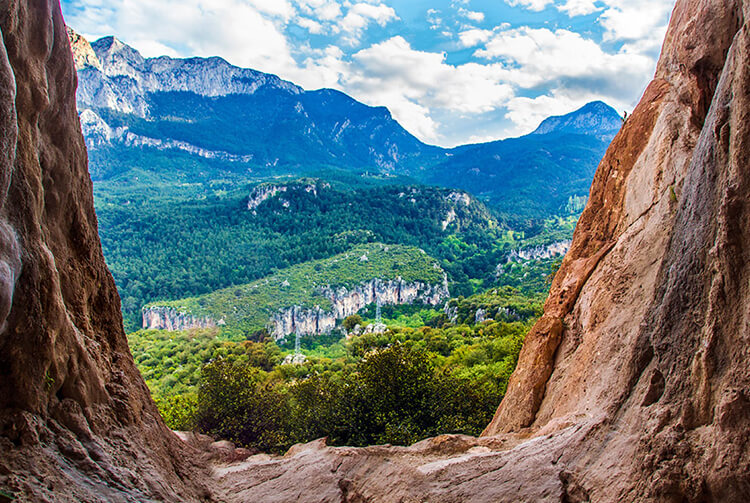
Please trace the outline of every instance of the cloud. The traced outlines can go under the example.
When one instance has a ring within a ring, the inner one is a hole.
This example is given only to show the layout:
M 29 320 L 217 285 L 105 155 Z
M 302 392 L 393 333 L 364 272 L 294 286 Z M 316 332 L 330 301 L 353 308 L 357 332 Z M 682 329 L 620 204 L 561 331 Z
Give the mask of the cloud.
M 510 86 L 499 81 L 497 77 L 498 66 L 472 63 L 456 66 L 445 63 L 445 54 L 415 50 L 402 36 L 396 36 L 355 53 L 343 79 L 343 87 L 368 104 L 380 104 L 388 106 L 399 121 L 408 129 L 424 139 L 434 141 L 438 139 L 437 125 L 432 116 L 432 111 L 440 109 L 460 114 L 472 114 L 488 112 L 499 107 L 513 95 Z
M 507 4 L 514 7 L 519 6 L 527 9 L 533 11 L 541 11 L 545 9 L 549 4 L 553 3 L 553 0 L 506 0 Z
M 471 11 L 463 8 L 459 8 L 458 13 L 462 16 L 472 21 L 480 23 L 484 21 L 485 17 L 484 13 L 476 11 Z
M 568 16 L 572 17 L 592 14 L 602 10 L 602 7 L 597 7 L 597 0 L 567 0 L 567 2 L 561 6 L 557 6 L 557 9 L 568 14 Z
M 77 4 L 82 5 L 79 15 L 73 16 L 74 27 L 87 35 L 97 37 L 115 33 L 127 42 L 132 44 L 146 56 L 170 55 L 221 56 L 236 65 L 262 69 L 268 72 L 281 72 L 295 64 L 283 28 L 295 11 L 287 0 L 162 0 L 158 2 L 125 0 L 111 0 L 105 4 L 97 0 L 79 0 Z
M 359 43 L 364 30 L 370 23 L 375 22 L 383 28 L 388 22 L 399 19 L 394 9 L 384 4 L 357 3 L 348 8 L 347 13 L 337 26 L 338 29 L 346 33 L 345 41 L 351 45 L 355 45 Z
M 605 30 L 605 40 L 639 40 L 645 38 L 662 41 L 666 28 L 666 20 L 674 4 L 674 0 L 567 0 L 563 3 L 552 0 L 505 0 L 508 5 L 538 12 L 553 4 L 559 11 L 564 12 L 570 17 L 588 15 L 598 12 L 603 12 L 597 21 Z
M 321 22 L 334 20 L 341 16 L 342 12 L 340 4 L 333 0 L 296 0 L 296 3 L 301 11 L 305 14 L 314 18 Z
M 607 53 L 594 41 L 574 32 L 562 29 L 553 31 L 546 28 L 534 29 L 526 27 L 496 32 L 484 47 L 474 52 L 477 57 L 493 61 L 501 61 L 506 69 L 503 76 L 507 80 L 522 88 L 534 88 L 554 83 L 563 84 L 567 87 L 606 90 L 612 95 L 632 93 L 632 86 L 637 85 L 650 73 L 654 63 L 652 59 L 636 53 Z
M 441 16 L 441 11 L 434 9 L 428 9 L 426 15 L 427 13 L 427 21 L 430 27 L 430 29 L 435 30 L 440 29 L 443 23 L 443 20 Z
M 474 28 L 474 29 L 465 30 L 459 33 L 459 41 L 462 47 L 467 48 L 475 47 L 479 44 L 487 42 L 492 37 L 494 32 L 491 30 L 486 30 Z
M 297 12 L 288 0 L 246 0 L 246 3 L 255 8 L 261 13 L 273 16 L 277 16 L 285 20 L 289 20 Z
M 308 31 L 313 34 L 320 34 L 324 33 L 325 29 L 323 25 L 315 20 L 303 17 L 299 17 L 296 22 L 300 27 L 304 28 Z
M 604 36 L 605 40 L 648 40 L 662 42 L 667 26 L 666 20 L 674 4 L 673 0 L 606 0 L 607 9 L 601 15 L 599 21 L 606 31 Z

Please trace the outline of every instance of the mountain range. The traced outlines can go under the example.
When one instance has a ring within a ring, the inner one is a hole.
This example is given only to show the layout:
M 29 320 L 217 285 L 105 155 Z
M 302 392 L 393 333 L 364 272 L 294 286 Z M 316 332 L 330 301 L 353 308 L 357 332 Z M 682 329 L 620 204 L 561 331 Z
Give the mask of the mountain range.
M 604 103 L 595 102 L 565 116 L 548 118 L 532 134 L 516 138 L 449 149 L 425 144 L 404 129 L 385 107 L 370 107 L 332 88 L 309 91 L 276 76 L 233 66 L 221 58 L 144 58 L 133 48 L 111 36 L 90 43 L 69 29 L 79 80 L 77 99 L 82 125 L 90 153 L 91 176 L 96 181 L 115 180 L 137 168 L 163 180 L 182 182 L 223 178 L 254 180 L 276 175 L 319 176 L 321 172 L 368 173 L 387 177 L 406 177 L 415 182 L 464 189 L 476 195 L 512 222 L 561 213 L 572 197 L 586 197 L 595 168 L 622 123 L 618 114 Z

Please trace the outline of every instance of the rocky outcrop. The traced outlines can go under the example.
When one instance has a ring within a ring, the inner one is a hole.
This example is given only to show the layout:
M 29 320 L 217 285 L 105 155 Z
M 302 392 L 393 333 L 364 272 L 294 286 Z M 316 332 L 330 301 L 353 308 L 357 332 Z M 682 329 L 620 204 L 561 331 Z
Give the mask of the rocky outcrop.
M 328 333 L 335 327 L 336 322 L 358 312 L 368 305 L 379 302 L 383 305 L 411 304 L 419 302 L 431 305 L 438 305 L 448 297 L 447 278 L 440 284 L 432 285 L 420 282 L 406 282 L 399 278 L 394 280 L 375 279 L 352 288 L 342 287 L 335 288 L 325 287 L 320 293 L 331 301 L 331 311 L 325 311 L 318 307 L 307 309 L 296 306 L 282 310 L 271 318 L 270 332 L 277 340 L 293 333 L 304 335 L 312 335 Z
M 231 162 L 242 163 L 247 163 L 253 160 L 254 155 L 241 155 L 231 154 L 223 151 L 211 150 L 199 147 L 183 141 L 155 138 L 132 133 L 127 126 L 112 127 L 99 115 L 91 109 L 83 109 L 79 115 L 80 122 L 88 146 L 93 149 L 117 142 L 129 147 L 146 147 L 161 150 L 178 150 L 207 159 L 214 159 Z
M 156 58 L 145 58 L 137 51 L 114 37 L 106 37 L 89 44 L 71 29 L 70 36 L 76 61 L 99 62 L 95 64 L 77 65 L 79 70 L 86 73 L 80 79 L 82 85 L 77 92 L 80 108 L 104 108 L 148 118 L 147 94 L 157 92 L 189 92 L 208 97 L 217 97 L 235 94 L 252 94 L 265 87 L 282 89 L 293 94 L 300 94 L 302 89 L 273 75 L 233 66 L 219 57 L 178 59 L 163 56 Z M 95 54 L 92 58 L 89 49 Z
M 93 49 L 88 41 L 73 30 L 68 27 L 67 31 L 73 56 L 75 68 L 78 71 L 88 67 L 103 71 L 102 65 Z
M 307 309 L 298 306 L 294 306 L 287 309 L 282 310 L 272 316 L 270 323 L 270 331 L 272 336 L 277 340 L 281 339 L 290 334 L 313 335 L 328 333 L 335 328 L 337 319 L 333 313 L 324 311 L 319 307 Z
M 383 305 L 411 304 L 420 302 L 434 306 L 445 300 L 449 295 L 446 277 L 442 283 L 433 285 L 420 282 L 406 282 L 398 278 L 394 280 L 375 279 L 353 288 L 342 287 L 334 288 L 327 287 L 322 290 L 323 295 L 331 300 L 333 307 L 333 314 L 338 319 L 342 319 L 357 312 L 368 305 L 379 302 Z
M 272 198 L 282 192 L 286 192 L 289 188 L 285 185 L 269 184 L 263 184 L 253 189 L 253 190 L 248 197 L 247 209 L 253 211 L 257 209 L 260 204 L 267 200 Z
M 264 202 L 277 196 L 282 193 L 305 192 L 317 197 L 320 190 L 330 188 L 330 184 L 316 179 L 302 179 L 286 183 L 264 183 L 259 185 L 253 189 L 248 197 L 247 209 L 251 211 L 255 214 L 258 207 Z M 289 207 L 289 201 L 285 200 L 283 203 L 285 207 Z
M 569 240 L 555 242 L 547 245 L 541 245 L 523 249 L 512 250 L 508 256 L 507 263 L 513 262 L 548 259 L 558 256 L 562 256 L 566 254 L 570 248 L 571 241 Z M 499 267 L 502 267 L 502 263 Z
M 48 502 L 202 501 L 209 493 L 197 483 L 204 475 L 191 461 L 195 453 L 166 428 L 132 359 L 122 325 L 119 298 L 102 256 L 83 139 L 77 116 L 75 99 L 76 75 L 65 25 L 57 2 L 32 0 L 3 2 L 0 10 L 0 226 L 0 489 L 16 496 L 19 501 Z
M 125 127 L 111 129 L 112 133 L 108 136 L 107 143 L 115 140 L 119 140 L 125 145 L 131 147 L 147 147 L 154 148 L 158 150 L 178 150 L 192 154 L 207 159 L 214 159 L 238 163 L 247 163 L 253 160 L 253 154 L 243 155 L 232 154 L 224 151 L 211 150 L 196 146 L 184 141 L 169 139 L 154 138 L 136 134 L 129 131 Z M 96 137 L 96 131 L 86 130 L 87 124 L 82 118 L 82 124 L 87 138 Z M 93 114 L 92 110 L 86 110 L 85 112 Z
M 200 317 L 187 313 L 181 312 L 174 308 L 158 306 L 146 307 L 142 310 L 142 328 L 147 329 L 176 331 L 194 329 L 199 329 L 214 328 L 224 324 L 223 320 L 215 321 L 209 317 Z
M 567 444 L 560 471 L 592 500 L 739 501 L 750 499 L 750 444 L 746 441 L 750 425 L 750 331 L 747 324 L 750 289 L 749 249 L 750 149 L 750 63 L 749 2 L 680 0 L 675 8 L 656 75 L 599 166 L 586 209 L 580 219 L 570 248 L 554 281 L 543 316 L 527 338 L 507 394 L 486 434 L 523 431 L 552 446 L 565 444 L 541 436 L 573 428 L 590 432 L 579 444 Z

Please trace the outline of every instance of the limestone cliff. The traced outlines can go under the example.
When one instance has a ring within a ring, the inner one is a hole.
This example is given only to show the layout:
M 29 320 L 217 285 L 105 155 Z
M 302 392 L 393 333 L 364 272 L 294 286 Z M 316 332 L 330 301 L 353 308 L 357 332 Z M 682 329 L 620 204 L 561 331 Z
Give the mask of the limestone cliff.
M 521 249 L 511 251 L 506 262 L 511 262 L 535 260 L 547 259 L 565 255 L 569 249 L 571 244 L 570 240 L 552 242 L 547 245 L 542 245 Z M 497 267 L 502 267 L 502 263 L 501 265 Z
M 271 318 L 271 333 L 277 340 L 293 333 L 308 335 L 329 333 L 335 326 L 336 322 L 358 312 L 367 305 L 379 302 L 384 305 L 412 304 L 418 302 L 435 306 L 449 297 L 446 278 L 442 284 L 432 285 L 420 282 L 406 282 L 400 279 L 392 280 L 373 279 L 373 280 L 351 288 L 343 287 L 322 289 L 322 295 L 331 301 L 331 311 L 325 311 L 318 307 L 311 309 L 305 309 L 298 306 L 294 306 L 280 311 Z
M 325 310 L 318 306 L 310 308 L 291 305 L 271 314 L 268 320 L 268 331 L 278 340 L 290 334 L 313 335 L 326 334 L 335 328 L 337 321 L 356 313 L 369 304 L 379 302 L 384 305 L 412 304 L 418 302 L 435 306 L 449 297 L 446 277 L 442 283 L 432 284 L 416 281 L 405 281 L 400 278 L 389 280 L 374 279 L 352 287 L 342 287 L 332 288 L 328 286 L 318 289 L 321 296 L 330 301 L 331 307 Z M 210 328 L 225 325 L 225 319 L 214 319 L 209 316 L 200 316 L 171 307 L 154 305 L 145 307 L 142 311 L 142 327 L 146 329 L 154 329 L 175 331 L 202 328 Z
M 330 184 L 316 179 L 310 179 L 305 178 L 287 183 L 264 183 L 259 185 L 253 189 L 248 197 L 247 209 L 251 211 L 255 214 L 258 207 L 264 202 L 275 197 L 281 193 L 294 192 L 305 192 L 317 196 L 319 190 L 330 188 Z M 285 206 L 288 206 L 288 201 L 284 201 Z
M 84 145 L 77 116 L 75 98 L 76 76 L 70 47 L 58 1 L 32 0 L 3 2 L 0 6 L 0 213 L 0 488 L 30 502 L 128 501 L 200 501 L 209 494 L 195 483 L 200 471 L 191 463 L 196 453 L 179 441 L 165 426 L 132 359 L 122 327 L 119 298 L 102 256 Z
M 192 329 L 197 329 L 214 328 L 222 324 L 222 320 L 215 321 L 208 317 L 201 317 L 186 313 L 181 312 L 174 308 L 158 306 L 144 308 L 142 314 L 142 328 L 156 330 L 160 329 L 165 330 L 176 331 Z

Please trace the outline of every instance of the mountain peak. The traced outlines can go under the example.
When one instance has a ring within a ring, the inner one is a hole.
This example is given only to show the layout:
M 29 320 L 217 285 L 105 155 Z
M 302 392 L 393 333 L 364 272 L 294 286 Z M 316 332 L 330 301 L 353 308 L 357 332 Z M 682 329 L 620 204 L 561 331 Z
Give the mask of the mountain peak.
M 119 74 L 132 75 L 133 69 L 141 69 L 145 62 L 143 56 L 135 49 L 113 36 L 108 36 L 99 39 L 91 44 L 91 46 L 101 62 L 107 73 L 112 75 Z
M 610 141 L 619 130 L 622 125 L 621 117 L 612 107 L 601 101 L 593 101 L 568 114 L 550 117 L 544 120 L 532 134 L 538 135 L 559 132 L 593 135 L 603 140 Z
M 87 67 L 91 67 L 102 71 L 102 65 L 91 45 L 87 39 L 68 26 L 66 27 L 73 56 L 76 70 L 79 71 Z

